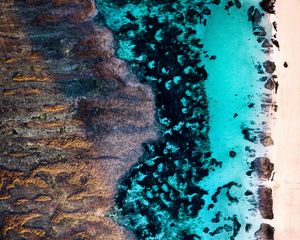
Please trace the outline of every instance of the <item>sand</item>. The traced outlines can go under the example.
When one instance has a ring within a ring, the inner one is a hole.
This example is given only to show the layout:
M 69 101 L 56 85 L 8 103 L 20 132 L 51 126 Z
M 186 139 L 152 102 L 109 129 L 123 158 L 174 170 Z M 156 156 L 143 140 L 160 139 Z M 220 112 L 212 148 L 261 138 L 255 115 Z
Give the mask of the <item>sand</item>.
M 279 87 L 278 94 L 274 95 L 278 108 L 278 112 L 274 114 L 272 133 L 275 145 L 272 148 L 272 159 L 275 165 L 275 172 L 273 184 L 274 214 L 274 219 L 271 224 L 275 227 L 275 240 L 300 240 L 300 234 L 299 218 L 300 212 L 300 26 L 300 0 L 277 0 L 276 7 L 276 14 L 275 18 L 278 24 L 278 38 L 280 45 L 280 51 L 273 54 L 278 68 L 277 71 L 279 82 Z M 288 64 L 288 68 L 282 67 L 285 60 Z

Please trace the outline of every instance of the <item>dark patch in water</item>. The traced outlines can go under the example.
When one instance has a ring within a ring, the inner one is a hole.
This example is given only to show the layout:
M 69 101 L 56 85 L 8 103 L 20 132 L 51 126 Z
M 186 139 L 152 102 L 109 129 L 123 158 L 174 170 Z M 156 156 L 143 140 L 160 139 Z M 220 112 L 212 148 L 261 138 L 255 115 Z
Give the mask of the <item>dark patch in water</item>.
M 242 129 L 242 133 L 244 137 L 244 139 L 245 139 L 253 143 L 258 143 L 258 141 L 257 136 L 255 136 L 251 133 L 255 130 L 247 127 L 243 127 Z
M 249 232 L 250 228 L 251 230 L 252 224 L 247 223 L 245 227 L 245 231 L 248 232 Z
M 231 203 L 235 202 L 236 203 L 240 201 L 235 197 L 231 196 L 230 191 L 230 190 L 233 186 L 240 187 L 240 185 L 238 183 L 234 182 L 229 182 L 229 183 L 217 188 L 217 191 L 213 194 L 211 198 L 214 203 L 218 202 L 217 201 L 217 198 L 221 193 L 222 190 L 225 189 L 225 192 L 228 199 Z
M 248 189 L 245 193 L 245 196 L 247 196 L 254 195 L 252 194 L 254 193 L 249 190 Z
M 255 104 L 256 103 L 250 103 L 249 105 L 248 103 L 248 108 L 253 108 Z
M 124 0 L 120 1 L 112 0 L 109 7 L 116 8 L 120 17 L 113 20 L 106 18 L 107 10 L 100 8 L 106 1 L 98 2 L 99 12 L 106 23 L 114 33 L 118 49 L 119 57 L 127 61 L 133 72 L 138 76 L 140 81 L 147 83 L 151 86 L 155 95 L 156 118 L 160 125 L 161 136 L 158 141 L 143 144 L 144 153 L 137 164 L 120 180 L 116 200 L 118 211 L 116 220 L 135 233 L 138 239 L 158 239 L 161 235 L 166 239 L 172 239 L 171 235 L 166 235 L 172 233 L 179 239 L 201 239 L 202 236 L 196 235 L 189 221 L 200 217 L 203 210 L 207 209 L 211 211 L 217 206 L 218 198 L 225 197 L 229 205 L 240 202 L 229 190 L 233 187 L 242 187 L 237 182 L 230 182 L 217 188 L 211 199 L 215 204 L 207 204 L 203 197 L 209 194 L 207 190 L 202 187 L 200 183 L 210 172 L 222 166 L 222 162 L 212 157 L 209 147 L 208 135 L 209 127 L 208 106 L 203 82 L 209 77 L 201 61 L 205 56 L 211 60 L 215 60 L 217 56 L 211 56 L 203 49 L 203 44 L 194 28 L 196 24 L 206 25 L 207 18 L 211 15 L 211 11 L 203 1 L 185 6 L 179 1 L 173 1 L 177 4 L 172 4 L 168 1 L 158 0 L 150 2 L 138 0 Z M 217 238 L 218 234 L 223 233 L 231 239 L 236 237 L 241 226 L 235 215 L 221 220 L 221 211 L 211 220 L 217 225 L 212 232 L 206 226 L 203 230 L 204 238 L 206 233 Z M 145 4 L 148 10 L 137 14 L 134 10 L 127 8 L 129 3 L 137 7 Z M 246 128 L 241 131 L 248 141 L 255 141 L 256 137 L 251 136 L 250 129 Z M 249 16 L 253 22 L 259 22 L 261 17 L 254 8 Z M 227 1 L 226 10 L 234 6 L 241 9 L 241 1 Z M 159 14 L 153 12 L 152 6 L 161 6 Z M 257 35 L 264 36 L 264 30 L 260 28 L 256 28 Z M 90 109 L 93 114 L 101 114 L 101 109 Z M 230 150 L 229 157 L 235 157 L 237 152 Z M 220 4 L 220 0 L 214 0 L 207 3 Z M 265 73 L 260 65 L 258 71 Z M 123 54 L 124 49 L 131 52 Z M 239 115 L 235 112 L 234 119 Z
M 232 150 L 229 152 L 229 156 L 233 158 L 236 156 L 236 152 Z

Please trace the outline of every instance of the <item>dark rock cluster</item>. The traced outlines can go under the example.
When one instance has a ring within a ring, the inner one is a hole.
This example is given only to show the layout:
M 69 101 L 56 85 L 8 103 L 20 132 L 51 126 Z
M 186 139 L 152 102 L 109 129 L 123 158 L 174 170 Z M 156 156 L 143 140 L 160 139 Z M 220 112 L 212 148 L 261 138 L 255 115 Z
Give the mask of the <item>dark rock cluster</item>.
M 240 1 L 241 0 L 230 0 L 226 2 L 225 6 L 225 10 L 229 10 L 230 8 L 235 6 L 236 7 L 239 9 L 243 6 L 242 5 Z
M 264 62 L 263 65 L 265 69 L 266 72 L 270 74 L 274 73 L 276 69 L 276 67 L 275 63 L 269 60 L 268 60 Z
M 264 181 L 270 180 L 272 173 L 274 169 L 274 164 L 272 163 L 271 162 L 269 158 L 265 157 L 258 157 L 260 158 L 256 158 L 251 164 L 251 169 L 256 172 L 261 180 L 266 180 Z
M 261 12 L 258 8 L 253 7 L 252 5 L 248 10 L 248 19 L 251 23 L 252 21 L 253 32 L 257 37 L 257 41 L 262 44 L 261 45 L 264 53 L 270 53 L 272 50 L 273 46 L 277 47 L 279 50 L 279 43 L 276 39 L 276 34 L 270 38 L 271 37 L 268 37 L 266 32 L 265 30 L 260 24 L 265 14 Z M 265 12 L 269 13 L 266 9 L 270 10 L 271 8 L 266 8 L 267 4 L 268 6 L 272 6 L 272 9 L 273 9 L 275 1 L 273 0 L 269 0 L 265 1 L 262 1 L 260 5 Z M 276 31 L 277 31 L 277 23 L 273 21 L 273 26 Z M 274 2 L 273 4 L 271 3 Z
M 274 143 L 273 138 L 272 140 L 271 136 L 264 136 L 261 138 L 261 142 L 265 147 L 270 146 L 272 146 Z
M 262 224 L 261 224 L 260 228 L 255 234 L 256 240 L 274 240 L 274 235 L 275 229 L 271 225 L 264 223 Z
M 263 218 L 266 219 L 273 219 L 273 204 L 272 193 L 272 189 L 261 185 L 258 191 L 259 195 L 259 206 L 260 212 Z
M 254 7 L 250 7 L 248 11 L 248 20 L 252 22 L 253 32 L 257 37 L 257 41 L 262 44 L 263 53 L 271 54 L 273 46 L 277 47 L 279 50 L 279 44 L 276 38 L 276 34 L 273 36 L 267 36 L 266 31 L 260 25 L 265 13 L 261 13 L 260 10 Z M 276 82 L 277 75 L 274 74 L 276 70 L 276 64 L 273 62 L 268 60 L 257 65 L 258 74 L 264 74 L 264 76 L 260 78 L 260 81 L 265 82 L 264 87 L 268 90 L 275 90 L 275 94 L 277 92 L 279 84 L 277 80 Z M 259 199 L 259 209 L 261 214 L 264 219 L 273 219 L 273 210 L 272 189 L 264 186 L 260 186 L 258 191 Z M 262 181 L 270 180 L 274 167 L 269 158 L 263 157 L 258 157 L 251 164 L 251 170 L 246 173 L 250 176 L 253 171 L 256 172 L 259 177 Z M 263 239 L 274 240 L 274 228 L 267 224 L 262 224 L 260 230 L 255 233 L 256 239 Z M 260 3 L 260 7 L 268 14 L 275 14 L 275 0 L 262 0 Z M 265 94 L 265 97 L 261 106 L 264 111 L 273 111 L 274 104 L 270 94 Z M 273 145 L 274 143 L 271 137 L 268 133 L 261 133 L 259 137 L 261 144 L 266 147 Z M 276 32 L 277 30 L 277 23 L 273 21 L 273 26 Z
M 276 0 L 262 0 L 260 3 L 260 5 L 264 11 L 269 12 L 267 13 L 274 14 L 275 12 L 275 4 Z

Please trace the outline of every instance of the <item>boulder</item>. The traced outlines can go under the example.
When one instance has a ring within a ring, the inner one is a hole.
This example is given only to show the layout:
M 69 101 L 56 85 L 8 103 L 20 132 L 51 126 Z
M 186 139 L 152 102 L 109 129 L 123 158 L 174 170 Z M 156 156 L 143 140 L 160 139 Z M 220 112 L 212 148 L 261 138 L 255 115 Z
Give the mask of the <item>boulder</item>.
M 273 90 L 275 87 L 275 80 L 274 82 L 273 78 L 269 78 L 265 84 L 264 87 L 269 90 Z
M 276 0 L 262 0 L 260 3 L 261 8 L 268 13 L 273 14 L 275 14 L 275 4 Z
M 266 146 L 270 146 L 274 144 L 273 139 L 269 136 L 265 136 L 267 137 L 263 137 L 261 140 L 261 142 L 266 148 Z
M 279 49 L 280 47 L 279 42 L 273 38 L 271 40 L 274 45 Z
M 274 164 L 272 163 L 271 162 L 269 158 L 265 157 L 257 157 L 251 164 L 251 169 L 253 169 L 258 175 L 260 179 L 265 180 L 269 180 L 274 169 Z
M 254 6 L 251 6 L 248 10 L 247 15 L 248 13 L 248 21 L 251 21 L 253 25 L 256 25 L 257 26 L 260 22 L 262 18 L 261 14 L 257 8 L 254 8 Z
M 274 71 L 275 73 L 276 67 L 275 63 L 269 60 L 268 60 L 264 62 L 263 65 L 267 73 L 272 74 Z
M 260 186 L 258 191 L 259 197 L 259 208 L 261 215 L 264 219 L 273 219 L 274 215 L 273 214 L 273 204 L 272 193 L 272 189 L 264 186 Z
M 256 27 L 252 30 L 254 31 L 254 35 L 259 36 L 266 36 L 266 32 L 264 28 L 260 26 Z
M 242 5 L 240 1 L 238 0 L 234 0 L 234 2 L 237 8 L 241 8 Z
M 255 239 L 260 240 L 274 240 L 274 235 L 275 229 L 271 225 L 264 223 L 263 222 L 260 226 L 260 228 L 255 234 Z
M 270 42 L 266 39 L 265 39 L 262 45 L 263 48 L 271 48 L 274 46 L 270 43 L 268 43 Z

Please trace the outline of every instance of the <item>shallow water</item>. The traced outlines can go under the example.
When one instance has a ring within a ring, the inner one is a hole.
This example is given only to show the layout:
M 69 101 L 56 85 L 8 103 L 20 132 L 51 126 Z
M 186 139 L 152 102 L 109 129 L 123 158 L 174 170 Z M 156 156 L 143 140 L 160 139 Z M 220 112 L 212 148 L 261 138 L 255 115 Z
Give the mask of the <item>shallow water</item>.
M 144 154 L 139 161 L 120 182 L 116 199 L 116 207 L 111 214 L 114 219 L 136 234 L 139 239 L 252 239 L 259 226 L 261 220 L 257 212 L 255 191 L 258 184 L 257 178 L 245 175 L 250 169 L 250 162 L 256 157 L 263 156 L 264 150 L 256 142 L 256 136 L 261 129 L 264 116 L 261 112 L 260 102 L 264 91 L 256 65 L 266 58 L 252 30 L 252 26 L 247 15 L 248 8 L 259 1 L 248 0 L 227 8 L 229 1 L 225 1 L 220 4 L 215 1 L 176 1 L 172 4 L 162 0 L 145 1 L 102 1 L 97 2 L 99 13 L 98 20 L 100 24 L 105 24 L 114 32 L 118 57 L 126 61 L 142 82 L 150 84 L 155 95 L 157 118 L 161 128 L 161 138 L 156 142 L 144 143 Z M 244 138 L 248 130 L 251 132 L 250 141 Z
M 244 226 L 248 223 L 253 225 L 248 233 L 242 227 L 236 239 L 253 239 L 254 232 L 258 229 L 261 222 L 259 215 L 253 209 L 252 196 L 245 196 L 245 191 L 250 190 L 255 193 L 258 184 L 257 179 L 251 178 L 245 174 L 249 169 L 249 164 L 256 157 L 265 156 L 264 148 L 261 145 L 250 142 L 243 137 L 242 130 L 245 127 L 257 129 L 258 133 L 262 128 L 262 121 L 266 120 L 261 108 L 261 103 L 262 95 L 265 91 L 255 66 L 258 62 L 262 62 L 267 59 L 267 55 L 261 51 L 261 47 L 252 31 L 251 22 L 248 21 L 247 11 L 252 4 L 253 6 L 253 1 L 245 1 L 241 9 L 233 8 L 227 14 L 221 6 L 214 7 L 204 34 L 204 49 L 207 49 L 209 54 L 217 55 L 216 61 L 205 60 L 205 65 L 209 75 L 205 85 L 206 92 L 209 104 L 210 126 L 209 137 L 212 156 L 223 161 L 222 169 L 212 174 L 202 182 L 213 193 L 214 189 L 221 185 L 231 181 L 241 184 L 241 187 L 235 189 L 235 195 L 239 200 L 238 204 L 233 204 L 228 206 L 226 202 L 219 207 L 225 207 L 229 214 L 237 214 L 240 223 Z M 236 157 L 230 157 L 230 150 L 236 153 Z M 213 180 L 218 178 L 218 182 Z

